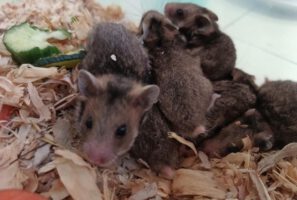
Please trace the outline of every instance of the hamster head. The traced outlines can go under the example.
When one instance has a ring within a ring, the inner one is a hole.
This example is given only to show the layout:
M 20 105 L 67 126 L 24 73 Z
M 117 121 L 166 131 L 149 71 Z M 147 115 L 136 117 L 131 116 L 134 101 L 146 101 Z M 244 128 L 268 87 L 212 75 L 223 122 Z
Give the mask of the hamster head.
M 115 161 L 120 156 L 127 152 L 133 144 L 138 134 L 138 130 L 144 113 L 150 109 L 153 104 L 157 102 L 159 94 L 159 88 L 155 85 L 148 85 L 144 86 L 137 82 L 123 77 L 111 75 L 105 75 L 97 77 L 85 70 L 80 70 L 78 78 L 78 87 L 80 95 L 77 107 L 77 122 L 78 130 L 81 140 L 80 148 L 87 159 L 92 163 L 101 167 L 107 167 Z
M 224 156 L 230 153 L 240 151 L 244 146 L 242 139 L 249 136 L 252 141 L 254 147 L 258 147 L 260 151 L 265 151 L 269 150 L 273 147 L 274 143 L 274 136 L 272 131 L 267 123 L 259 112 L 255 109 L 248 109 L 241 118 L 236 121 L 223 128 L 216 136 L 205 141 L 202 145 L 202 150 L 209 155 L 213 157 L 217 157 Z
M 241 139 L 251 134 L 251 129 L 247 129 L 245 126 L 240 124 L 236 122 L 234 122 L 221 130 L 217 135 L 211 138 L 205 140 L 201 145 L 201 150 L 211 157 L 222 157 L 230 153 L 236 152 L 240 151 L 243 147 L 243 143 Z
M 213 12 L 204 7 L 198 6 L 197 4 L 189 3 L 168 3 L 165 5 L 164 12 L 166 17 L 167 17 L 175 24 L 179 27 L 183 27 L 186 22 L 189 22 L 193 15 L 197 14 L 200 15 L 204 15 L 208 17 L 211 21 L 217 22 L 218 20 L 218 16 Z
M 164 9 L 165 16 L 169 18 L 174 24 L 178 26 L 181 34 L 185 35 L 188 41 L 190 41 L 194 38 L 200 36 L 208 37 L 215 33 L 219 31 L 217 23 L 219 17 L 214 13 L 206 8 L 199 6 L 195 4 L 187 3 L 167 3 Z
M 178 28 L 166 17 L 160 13 L 156 11 L 151 10 L 151 11 L 146 12 L 143 16 L 140 23 L 139 28 L 138 34 L 142 40 L 145 46 L 150 49 L 150 48 L 161 47 L 165 45 L 167 43 L 172 41 L 178 34 Z

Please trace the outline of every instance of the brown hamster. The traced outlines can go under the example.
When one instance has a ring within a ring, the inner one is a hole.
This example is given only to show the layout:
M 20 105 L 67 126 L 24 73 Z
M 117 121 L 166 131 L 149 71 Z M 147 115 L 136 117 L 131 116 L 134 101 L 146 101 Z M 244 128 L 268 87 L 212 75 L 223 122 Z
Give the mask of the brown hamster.
M 146 54 L 137 38 L 127 31 L 122 25 L 106 23 L 103 23 L 96 26 L 90 34 L 87 46 L 87 53 L 80 67 L 83 69 L 79 71 L 78 82 L 79 95 L 77 109 L 77 121 L 78 131 L 81 137 L 81 148 L 87 159 L 92 163 L 102 167 L 107 167 L 119 157 L 129 150 L 138 134 L 141 119 L 146 111 L 148 111 L 158 99 L 159 89 L 156 85 L 144 85 L 145 72 L 149 66 L 148 60 Z
M 173 174 L 173 170 L 177 165 L 179 158 L 179 151 L 180 143 L 179 143 L 173 139 L 168 138 L 168 133 L 170 130 L 165 118 L 162 115 L 159 109 L 155 104 L 146 116 L 144 121 L 140 128 L 140 132 L 130 152 L 132 156 L 136 158 L 140 158 L 146 161 L 151 167 L 154 170 L 167 178 L 172 178 Z
M 205 117 L 211 98 L 213 92 L 211 83 L 208 79 L 204 77 L 200 67 L 200 63 L 198 59 L 193 59 L 183 48 L 183 42 L 179 38 L 179 33 L 175 26 L 163 15 L 155 11 L 149 11 L 144 14 L 140 26 L 140 33 L 144 43 L 145 47 L 147 47 L 151 60 L 153 76 L 154 81 L 160 88 L 160 93 L 158 105 L 160 109 L 170 124 L 171 130 L 183 135 L 193 137 L 205 132 L 206 119 Z
M 270 150 L 274 144 L 274 134 L 271 129 L 269 125 L 259 112 L 255 109 L 249 109 L 244 115 L 232 123 L 225 127 L 215 136 L 211 138 L 205 140 L 200 146 L 201 150 L 207 154 L 212 157 L 221 157 L 233 152 L 239 152 L 243 147 L 243 143 L 242 139 L 248 136 L 250 137 L 254 146 L 259 148 L 259 150 L 264 151 Z
M 258 93 L 257 106 L 259 110 L 263 115 L 271 126 L 275 134 L 275 147 L 282 147 L 287 144 L 291 142 L 297 142 L 297 82 L 289 81 L 269 81 L 263 84 L 260 88 Z
M 236 57 L 236 50 L 233 42 L 230 37 L 221 31 L 217 23 L 218 17 L 215 13 L 203 7 L 190 3 L 167 3 L 164 10 L 165 14 L 172 22 L 178 26 L 181 34 L 184 35 L 187 41 L 187 48 L 193 57 L 200 57 L 201 61 L 201 66 L 206 77 L 213 81 L 226 79 L 231 73 L 235 65 Z
M 204 136 L 208 137 L 213 135 L 219 132 L 221 128 L 222 128 L 241 116 L 244 112 L 251 108 L 255 106 L 258 87 L 255 83 L 253 76 L 239 69 L 234 68 L 231 75 L 228 80 L 221 81 L 217 81 L 213 82 L 214 91 L 216 95 L 216 99 L 214 99 L 213 103 L 209 108 L 207 115 L 208 123 L 208 134 Z M 199 138 L 198 142 L 204 138 Z
M 150 82 L 150 69 L 149 58 L 146 52 L 142 47 L 141 42 L 136 38 L 135 34 L 127 30 L 123 25 L 112 23 L 100 23 L 95 26 L 91 32 L 87 42 L 87 48 L 86 46 L 87 53 L 79 67 L 85 69 L 95 75 L 110 74 L 117 74 L 123 76 L 129 77 L 142 82 Z
M 216 134 L 222 128 L 233 121 L 238 118 L 242 115 L 249 109 L 254 107 L 256 103 L 256 96 L 254 93 L 247 85 L 235 82 L 236 81 L 231 81 L 225 80 L 227 81 L 218 81 L 213 83 L 214 92 L 220 95 L 220 97 L 216 99 L 212 107 L 208 110 L 207 114 L 208 128 L 208 136 Z

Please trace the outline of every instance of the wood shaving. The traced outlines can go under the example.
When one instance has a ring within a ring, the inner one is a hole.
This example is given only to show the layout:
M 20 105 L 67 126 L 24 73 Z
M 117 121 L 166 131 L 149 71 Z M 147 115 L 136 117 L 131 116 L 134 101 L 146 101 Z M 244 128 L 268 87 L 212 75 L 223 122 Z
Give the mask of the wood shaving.
M 51 119 L 51 114 L 49 106 L 46 106 L 43 102 L 37 90 L 32 84 L 33 83 L 28 83 L 28 91 L 31 102 L 34 109 L 36 113 L 37 114 L 38 114 L 41 121 L 46 120 L 44 121 L 49 121 L 47 120 Z
M 28 177 L 26 175 L 19 165 L 19 162 L 15 162 L 5 167 L 1 167 L 0 172 L 0 180 L 1 178 L 0 184 L 0 188 L 3 189 L 8 189 L 12 188 L 19 189 L 23 189 L 23 183 L 24 185 Z
M 59 72 L 57 68 L 53 67 L 49 68 L 45 68 L 35 67 L 29 64 L 23 64 L 18 68 L 12 69 L 7 75 L 7 76 L 12 82 L 17 84 L 28 83 L 36 81 L 55 76 L 59 76 Z
M 297 156 L 297 143 L 291 143 L 286 146 L 280 151 L 276 152 L 276 153 L 269 156 L 260 161 L 258 165 L 258 170 L 260 174 L 264 173 L 265 172 L 273 167 L 281 160 L 287 157 Z
M 193 143 L 189 141 L 188 141 L 182 137 L 173 132 L 169 132 L 168 135 L 168 137 L 176 140 L 180 143 L 189 147 L 195 154 L 196 156 L 198 153 Z
M 188 195 L 197 196 L 205 196 L 213 198 L 224 199 L 225 199 L 226 191 L 225 193 L 224 189 L 220 188 L 220 183 L 215 181 L 213 177 L 215 175 L 211 172 L 185 169 L 179 169 L 176 173 L 175 177 L 173 180 L 172 187 L 173 193 L 177 196 L 190 196 Z
M 257 189 L 259 196 L 260 199 L 263 200 L 271 200 L 271 199 L 268 193 L 267 189 L 264 184 L 260 177 L 254 172 L 256 171 L 249 171 L 249 174 L 253 183 L 255 184 L 255 186 Z
M 51 197 L 54 200 L 62 200 L 69 196 L 69 194 L 67 190 L 63 184 L 59 179 L 55 179 L 57 180 L 53 181 L 51 189 L 47 192 L 43 193 L 43 195 L 47 197 Z
M 76 164 L 72 161 L 67 159 L 61 158 L 57 158 L 56 160 L 55 158 L 56 168 L 58 173 L 61 181 L 66 188 L 70 195 L 75 199 L 79 200 L 81 199 L 98 200 L 102 199 L 102 196 L 100 191 L 96 184 L 96 177 L 94 174 L 95 172 L 84 166 L 81 166 Z
M 143 188 L 137 192 L 128 199 L 132 200 L 147 199 L 154 197 L 158 196 L 157 195 L 157 187 L 156 183 L 152 183 L 147 185 Z

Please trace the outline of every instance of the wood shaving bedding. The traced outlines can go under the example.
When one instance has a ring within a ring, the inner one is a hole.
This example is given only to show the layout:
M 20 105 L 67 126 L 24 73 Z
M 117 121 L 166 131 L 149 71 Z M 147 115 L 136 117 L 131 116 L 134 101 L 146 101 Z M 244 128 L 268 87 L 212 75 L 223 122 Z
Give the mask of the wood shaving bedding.
M 146 199 L 245 199 L 270 199 L 274 200 L 289 199 L 297 199 L 297 143 L 291 143 L 282 150 L 265 153 L 258 153 L 251 149 L 250 141 L 245 139 L 245 148 L 243 152 L 230 154 L 222 159 L 210 159 L 202 152 L 184 159 L 177 170 L 174 179 L 170 181 L 159 177 L 148 168 L 127 156 L 118 161 L 117 165 L 109 169 L 98 169 L 86 162 L 70 148 L 76 143 L 72 139 L 74 129 L 72 116 L 74 111 L 71 106 L 77 94 L 75 80 L 77 75 L 75 70 L 71 73 L 65 69 L 49 68 L 40 68 L 27 64 L 17 67 L 13 62 L 2 42 L 3 32 L 13 25 L 27 20 L 37 26 L 51 29 L 66 28 L 71 32 L 73 37 L 67 43 L 57 44 L 63 51 L 74 50 L 84 45 L 88 33 L 94 23 L 104 21 L 111 21 L 125 24 L 130 30 L 136 30 L 136 25 L 126 20 L 124 14 L 119 6 L 113 6 L 105 8 L 93 0 L 28 0 L 17 3 L 8 3 L 1 6 L 0 13 L 0 107 L 4 104 L 17 107 L 17 111 L 9 122 L 0 120 L 0 189 L 11 188 L 17 188 L 39 193 L 54 200 L 71 199 L 133 199 L 137 200 Z M 190 142 L 177 138 L 175 138 L 190 147 L 194 146 Z

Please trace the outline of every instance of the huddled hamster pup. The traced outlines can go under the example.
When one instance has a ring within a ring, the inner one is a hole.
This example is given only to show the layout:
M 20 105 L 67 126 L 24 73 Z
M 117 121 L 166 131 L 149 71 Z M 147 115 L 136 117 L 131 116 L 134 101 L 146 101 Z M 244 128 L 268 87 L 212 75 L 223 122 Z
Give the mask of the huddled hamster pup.
M 168 133 L 170 129 L 164 117 L 155 103 L 152 108 L 147 114 L 142 125 L 141 125 L 139 134 L 130 152 L 132 156 L 136 158 L 140 158 L 147 162 L 153 170 L 159 173 L 163 176 L 169 179 L 173 177 L 174 173 L 174 168 L 178 165 L 180 144 L 173 139 L 168 138 Z
M 235 47 L 231 38 L 220 30 L 217 23 L 218 17 L 215 13 L 203 7 L 190 3 L 167 3 L 165 7 L 165 14 L 173 23 L 179 27 L 179 31 L 187 39 L 187 48 L 192 56 L 201 58 L 201 66 L 205 75 L 212 81 L 222 80 L 230 75 L 235 65 L 236 57 L 236 52 Z
M 275 133 L 275 142 L 276 147 L 282 147 L 287 144 L 291 142 L 297 142 L 297 82 L 289 81 L 268 81 L 261 86 L 258 93 L 257 105 L 258 109 L 263 115 L 270 125 Z
M 215 101 L 208 111 L 206 116 L 207 116 L 208 125 L 207 126 L 208 132 L 207 136 L 211 136 L 217 134 L 222 128 L 235 120 L 241 116 L 249 109 L 254 107 L 256 103 L 256 96 L 249 86 L 232 80 L 226 80 L 224 81 L 217 81 L 213 83 L 214 92 L 220 96 L 215 100 Z
M 149 62 L 149 58 L 145 50 L 142 46 L 140 42 L 135 35 L 135 34 L 126 29 L 123 25 L 112 23 L 101 23 L 96 25 L 90 33 L 88 38 L 86 50 L 87 50 L 87 54 L 80 64 L 80 68 L 84 69 L 95 75 L 102 75 L 109 74 L 118 75 L 126 77 L 142 82 L 149 82 L 150 78 L 150 72 L 151 68 Z
M 198 59 L 193 59 L 183 48 L 183 42 L 179 39 L 179 35 L 178 31 L 168 18 L 155 11 L 149 11 L 144 14 L 140 24 L 140 34 L 144 44 L 148 51 L 151 61 L 154 82 L 160 87 L 160 93 L 158 105 L 160 109 L 170 124 L 171 130 L 183 135 L 193 137 L 205 132 L 206 119 L 205 117 L 213 92 L 211 83 L 208 79 L 204 77 L 200 67 L 200 63 Z
M 274 134 L 271 129 L 269 125 L 259 112 L 255 109 L 249 109 L 245 114 L 235 121 L 222 129 L 217 135 L 211 138 L 205 140 L 200 146 L 201 150 L 207 154 L 212 157 L 221 157 L 233 152 L 239 152 L 243 147 L 243 143 L 242 139 L 248 136 L 252 139 L 253 146 L 258 147 L 262 151 L 270 150 L 274 144 Z
M 87 46 L 87 53 L 81 64 L 78 79 L 79 96 L 77 106 L 77 121 L 78 131 L 82 139 L 81 146 L 83 152 L 88 160 L 92 163 L 102 167 L 107 167 L 117 159 L 131 148 L 138 133 L 141 120 L 145 112 L 148 111 L 157 100 L 159 93 L 159 87 L 155 85 L 144 85 L 145 80 L 149 69 L 149 59 L 137 37 L 128 31 L 122 25 L 110 23 L 102 23 L 95 26 L 88 39 Z

